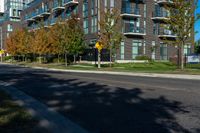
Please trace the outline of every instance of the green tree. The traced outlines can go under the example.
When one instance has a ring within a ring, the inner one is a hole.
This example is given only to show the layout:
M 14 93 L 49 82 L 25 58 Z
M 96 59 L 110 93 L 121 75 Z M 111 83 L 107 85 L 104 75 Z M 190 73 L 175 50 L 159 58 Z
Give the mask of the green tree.
M 54 49 L 54 53 L 58 54 L 58 56 L 62 54 L 66 55 L 65 56 L 65 63 L 67 67 L 68 63 L 67 56 L 69 52 L 69 34 L 71 34 L 69 30 L 67 22 L 62 20 L 63 19 L 59 19 L 56 23 L 51 29 L 51 35 L 50 35 L 52 39 Z
M 179 59 L 181 63 L 181 69 L 184 69 L 184 47 L 187 43 L 194 44 L 194 37 L 193 39 L 194 31 L 194 25 L 196 20 L 200 18 L 199 17 L 198 13 L 196 19 L 194 14 L 196 9 L 197 1 L 198 0 L 173 0 L 173 3 L 171 4 L 166 5 L 165 7 L 169 13 L 170 14 L 168 18 L 168 19 L 165 20 L 166 24 L 164 27 L 165 28 L 173 32 L 176 36 L 176 37 L 175 41 L 170 41 L 166 39 L 165 40 L 167 44 L 172 44 L 178 46 L 178 47 L 180 50 L 178 51 L 181 51 L 180 56 L 181 54 L 181 59 Z
M 116 56 L 116 52 L 119 47 L 119 45 L 123 38 L 123 34 L 119 31 L 121 31 L 120 17 L 120 13 L 117 9 L 113 8 L 114 9 L 109 9 L 105 10 L 101 13 L 102 17 L 100 21 L 99 20 L 100 27 L 99 40 L 103 45 L 103 47 L 109 49 L 110 51 L 110 68 L 112 64 L 112 58 L 115 54 Z
M 68 35 L 69 47 L 69 51 L 72 55 L 73 53 L 74 59 L 74 63 L 76 63 L 76 57 L 83 52 L 85 47 L 84 38 L 84 34 L 83 32 L 80 24 L 79 21 L 76 16 L 73 16 L 72 18 L 67 21 L 68 29 Z
M 200 45 L 197 45 L 196 43 L 195 48 L 195 53 L 200 54 Z

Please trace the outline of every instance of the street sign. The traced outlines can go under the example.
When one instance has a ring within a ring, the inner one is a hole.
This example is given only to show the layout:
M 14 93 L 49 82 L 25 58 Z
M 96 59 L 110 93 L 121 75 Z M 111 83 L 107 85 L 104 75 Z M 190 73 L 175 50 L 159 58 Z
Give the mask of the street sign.
M 99 42 L 97 42 L 95 46 L 95 48 L 97 48 L 100 52 L 103 48 L 103 45 Z
M 0 53 L 1 55 L 5 53 L 5 50 L 1 49 L 3 50 L 0 50 Z

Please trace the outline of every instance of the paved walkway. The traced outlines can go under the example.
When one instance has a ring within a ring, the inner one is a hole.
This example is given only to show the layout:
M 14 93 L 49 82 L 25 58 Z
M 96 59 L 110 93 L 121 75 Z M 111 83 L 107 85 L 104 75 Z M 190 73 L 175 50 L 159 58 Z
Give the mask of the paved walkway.
M 36 69 L 46 70 L 53 71 L 66 72 L 83 73 L 90 73 L 103 74 L 118 75 L 131 76 L 148 77 L 153 77 L 168 78 L 181 79 L 196 80 L 200 80 L 200 75 L 195 75 L 179 74 L 165 74 L 149 73 L 142 73 L 134 72 L 136 73 L 132 72 L 120 72 L 106 71 L 102 71 L 86 70 L 72 70 L 56 69 L 52 68 L 38 67 L 30 67 L 17 65 L 15 66 L 24 67 Z M 12 65 L 14 64 L 5 63 L 1 63 L 4 64 L 8 65 Z
M 60 114 L 54 111 L 50 110 L 49 110 L 47 106 L 41 103 L 37 100 L 14 87 L 13 88 L 10 84 L 0 81 L 0 89 L 7 92 L 19 105 L 25 107 L 32 116 L 39 119 L 39 126 L 40 126 L 44 128 L 53 133 L 89 133 L 74 123 L 64 117 Z
M 55 69 L 49 68 L 37 67 L 33 67 L 31 68 L 40 69 L 53 71 L 68 72 L 84 73 L 88 73 L 105 74 L 116 75 L 131 76 L 149 77 L 154 77 L 167 78 L 182 79 L 198 80 L 200 80 L 200 75 L 186 75 L 182 74 L 184 75 L 180 74 L 164 74 L 148 73 L 139 73 L 135 72 L 137 73 L 129 72 L 120 72 L 104 71 L 92 71 L 88 70 L 90 71 L 82 70 L 67 70 Z

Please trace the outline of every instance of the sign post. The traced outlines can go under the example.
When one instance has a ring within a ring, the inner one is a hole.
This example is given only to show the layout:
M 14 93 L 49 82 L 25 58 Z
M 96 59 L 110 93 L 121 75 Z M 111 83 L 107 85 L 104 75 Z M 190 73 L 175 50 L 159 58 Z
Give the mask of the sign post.
M 98 68 L 101 68 L 101 50 L 103 49 L 103 45 L 99 42 L 97 42 L 95 46 L 96 49 L 97 47 L 98 51 Z
M 0 50 L 1 62 L 3 62 L 3 54 L 6 52 L 2 49 Z

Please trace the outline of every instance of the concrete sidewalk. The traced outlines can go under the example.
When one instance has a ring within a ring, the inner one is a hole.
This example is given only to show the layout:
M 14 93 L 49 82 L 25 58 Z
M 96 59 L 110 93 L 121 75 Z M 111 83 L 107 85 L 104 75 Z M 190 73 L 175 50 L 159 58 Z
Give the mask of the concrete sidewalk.
M 146 77 L 150 77 L 167 78 L 179 79 L 196 80 L 200 80 L 200 75 L 194 75 L 178 74 L 165 74 L 149 73 L 139 73 L 135 72 L 137 73 L 131 72 L 122 72 L 106 71 L 102 71 L 86 70 L 72 70 L 56 69 L 52 68 L 38 67 L 31 67 L 25 66 L 15 65 L 16 66 L 29 68 L 43 70 L 53 71 L 64 72 L 68 72 L 81 73 L 85 73 L 102 74 L 118 75 L 129 76 L 133 76 Z M 2 64 L 9 65 L 13 65 L 13 64 L 4 63 Z
M 90 133 L 80 127 L 76 124 L 72 122 L 68 119 L 55 111 L 48 109 L 48 107 L 42 103 L 30 96 L 21 91 L 9 84 L 4 82 L 0 81 L 0 89 L 8 93 L 16 102 L 18 104 L 21 106 L 25 107 L 31 115 L 39 120 L 39 124 L 38 126 L 43 128 L 47 130 L 52 133 Z

